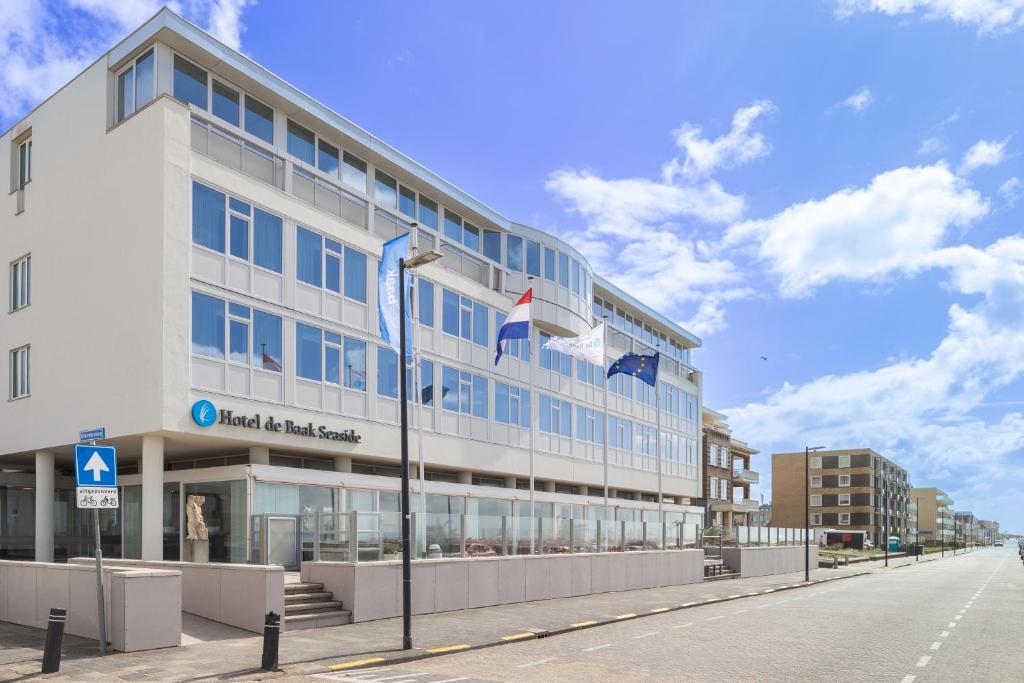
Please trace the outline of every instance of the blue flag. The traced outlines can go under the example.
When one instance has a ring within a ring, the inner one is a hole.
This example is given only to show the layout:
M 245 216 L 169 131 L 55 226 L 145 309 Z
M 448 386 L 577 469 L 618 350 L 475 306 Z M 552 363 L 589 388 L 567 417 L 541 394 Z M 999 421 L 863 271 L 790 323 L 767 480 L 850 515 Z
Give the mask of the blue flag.
M 653 356 L 628 353 L 612 363 L 607 372 L 608 379 L 615 374 L 623 373 L 636 377 L 653 387 L 656 387 L 658 369 L 660 358 L 660 353 L 656 351 Z
M 407 232 L 385 243 L 378 269 L 378 311 L 380 336 L 396 353 L 400 355 L 399 344 L 400 335 L 399 322 L 399 260 L 407 257 L 410 234 Z M 405 304 L 406 326 L 406 350 L 409 357 L 412 353 L 411 336 L 410 289 L 410 279 L 406 278 Z

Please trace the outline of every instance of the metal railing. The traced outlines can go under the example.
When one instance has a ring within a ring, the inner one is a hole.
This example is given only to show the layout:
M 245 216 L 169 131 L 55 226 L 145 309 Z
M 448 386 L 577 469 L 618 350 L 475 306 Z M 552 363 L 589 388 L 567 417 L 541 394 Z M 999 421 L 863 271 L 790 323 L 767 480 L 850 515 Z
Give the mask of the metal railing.
M 753 526 L 737 526 L 735 527 L 710 527 L 705 530 L 704 541 L 706 552 L 709 545 L 719 544 L 724 547 L 766 547 L 799 546 L 804 544 L 805 530 L 801 528 L 784 528 Z
M 748 469 L 737 469 L 733 471 L 733 479 L 741 482 L 754 484 L 759 483 L 759 473 Z

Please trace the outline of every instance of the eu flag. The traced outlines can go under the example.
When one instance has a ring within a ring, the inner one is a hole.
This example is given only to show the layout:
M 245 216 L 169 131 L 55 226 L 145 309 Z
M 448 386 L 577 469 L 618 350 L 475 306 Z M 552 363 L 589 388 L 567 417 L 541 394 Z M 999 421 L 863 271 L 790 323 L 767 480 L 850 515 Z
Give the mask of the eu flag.
M 660 353 L 656 351 L 654 355 L 642 355 L 629 352 L 611 364 L 607 373 L 608 378 L 615 374 L 622 373 L 636 377 L 653 387 L 656 387 L 657 376 L 660 357 Z

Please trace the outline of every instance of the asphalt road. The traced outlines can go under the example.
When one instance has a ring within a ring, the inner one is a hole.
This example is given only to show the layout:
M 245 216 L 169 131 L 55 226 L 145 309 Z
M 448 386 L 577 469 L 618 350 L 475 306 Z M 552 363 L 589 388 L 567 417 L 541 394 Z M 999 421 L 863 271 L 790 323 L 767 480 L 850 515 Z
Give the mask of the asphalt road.
M 1014 545 L 895 569 L 879 570 L 871 575 L 812 587 L 630 620 L 558 636 L 446 656 L 395 667 L 318 675 L 321 680 L 403 683 L 470 683 L 474 681 L 682 681 L 953 681 L 1023 681 L 1024 672 L 1024 570 Z

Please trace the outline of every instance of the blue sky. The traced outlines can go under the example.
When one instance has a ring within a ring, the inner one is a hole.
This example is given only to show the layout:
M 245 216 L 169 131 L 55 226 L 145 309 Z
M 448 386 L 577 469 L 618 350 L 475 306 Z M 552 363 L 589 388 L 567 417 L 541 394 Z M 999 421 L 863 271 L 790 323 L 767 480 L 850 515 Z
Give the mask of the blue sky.
M 184 0 L 176 8 L 273 71 L 513 219 L 564 235 L 578 244 L 609 278 L 705 338 L 695 362 L 705 373 L 705 402 L 729 415 L 736 434 L 766 453 L 812 445 L 873 448 L 907 466 L 916 485 L 940 485 L 964 508 L 1023 532 L 1024 418 L 1024 253 L 1020 115 L 1024 104 L 1024 46 L 1024 8 L 1015 0 L 823 0 L 783 3 L 637 3 L 625 12 L 621 3 L 319 2 L 302 3 Z M 150 0 L 49 0 L 17 13 L 22 3 L 0 2 L 0 128 L 9 124 L 157 9 Z M 769 480 L 768 457 L 755 464 Z

